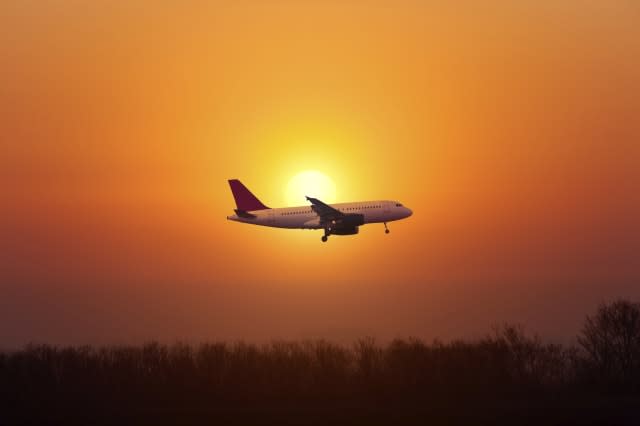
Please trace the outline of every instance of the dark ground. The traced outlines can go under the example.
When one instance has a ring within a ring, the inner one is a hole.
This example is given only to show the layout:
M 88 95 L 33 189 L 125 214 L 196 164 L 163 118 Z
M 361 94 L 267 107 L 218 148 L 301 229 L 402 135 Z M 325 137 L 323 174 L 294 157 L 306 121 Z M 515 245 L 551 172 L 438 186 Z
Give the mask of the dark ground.
M 637 373 L 620 375 L 624 370 L 606 371 L 578 349 L 543 343 L 536 337 L 528 337 L 518 328 L 506 327 L 477 342 L 425 343 L 418 340 L 397 340 L 385 346 L 378 345 L 371 339 L 362 339 L 349 348 L 323 341 L 277 342 L 267 345 L 213 343 L 196 346 L 149 344 L 138 346 L 106 347 L 57 347 L 45 345 L 30 345 L 18 351 L 0 353 L 0 426 L 19 425 L 117 425 L 136 424 L 305 425 L 355 424 L 370 425 L 428 424 L 433 425 L 473 424 L 564 425 L 640 425 L 640 381 Z

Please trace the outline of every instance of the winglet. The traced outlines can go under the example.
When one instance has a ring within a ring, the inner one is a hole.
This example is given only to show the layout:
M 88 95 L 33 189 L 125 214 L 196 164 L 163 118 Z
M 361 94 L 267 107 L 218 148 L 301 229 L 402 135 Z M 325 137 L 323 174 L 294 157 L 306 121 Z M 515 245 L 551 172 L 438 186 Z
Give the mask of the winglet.
M 229 179 L 229 184 L 236 203 L 237 209 L 246 212 L 252 211 L 270 209 L 266 206 L 254 195 L 237 179 Z

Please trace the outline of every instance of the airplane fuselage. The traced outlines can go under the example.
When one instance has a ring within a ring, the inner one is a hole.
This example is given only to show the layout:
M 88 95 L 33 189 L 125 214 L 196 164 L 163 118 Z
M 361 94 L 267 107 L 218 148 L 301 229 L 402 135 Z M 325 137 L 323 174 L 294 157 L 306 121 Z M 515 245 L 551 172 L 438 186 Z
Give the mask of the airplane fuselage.
M 371 223 L 384 223 L 386 233 L 390 233 L 386 223 L 402 219 L 412 216 L 412 211 L 398 202 L 389 200 L 383 200 L 347 203 L 327 204 L 316 198 L 305 196 L 311 205 L 297 207 L 277 208 L 268 208 L 237 179 L 230 179 L 229 184 L 236 204 L 235 215 L 227 216 L 228 220 L 262 226 L 295 229 L 324 229 L 324 234 L 321 239 L 325 243 L 330 235 L 351 235 L 358 234 L 360 226 Z
M 277 208 L 249 211 L 247 215 L 236 215 L 227 216 L 228 220 L 264 226 L 294 229 L 324 229 L 319 216 L 309 205 L 297 207 Z M 380 200 L 362 202 L 329 204 L 335 209 L 346 214 L 361 214 L 364 218 L 364 224 L 389 222 L 409 217 L 413 212 L 396 201 Z

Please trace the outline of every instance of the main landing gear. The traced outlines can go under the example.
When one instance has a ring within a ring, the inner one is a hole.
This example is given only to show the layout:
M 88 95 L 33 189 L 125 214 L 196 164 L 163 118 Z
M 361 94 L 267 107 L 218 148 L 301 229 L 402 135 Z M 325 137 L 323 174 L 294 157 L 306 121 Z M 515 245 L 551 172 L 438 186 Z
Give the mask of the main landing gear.
M 388 223 L 384 222 L 385 229 L 385 233 L 388 234 L 390 231 L 387 226 L 387 224 Z

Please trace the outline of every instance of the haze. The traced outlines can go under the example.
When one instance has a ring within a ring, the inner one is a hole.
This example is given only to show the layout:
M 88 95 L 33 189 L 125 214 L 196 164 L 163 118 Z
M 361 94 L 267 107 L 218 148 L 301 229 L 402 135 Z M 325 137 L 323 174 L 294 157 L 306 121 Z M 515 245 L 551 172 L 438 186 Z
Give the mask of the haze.
M 640 289 L 640 6 L 632 1 L 500 1 L 455 3 L 404 1 L 347 2 L 239 1 L 230 2 L 68 1 L 27 2 L 9 0 L 0 5 L 0 240 L 0 347 L 15 347 L 31 341 L 55 343 L 107 343 L 218 339 L 325 338 L 345 342 L 359 336 L 445 338 L 480 336 L 496 322 L 511 321 L 555 339 L 572 340 L 584 318 L 598 303 L 620 297 L 639 300 Z M 303 170 L 319 170 L 335 181 L 337 202 L 377 199 L 399 199 L 415 212 L 411 219 L 393 224 L 389 236 L 372 224 L 355 237 L 337 237 L 322 245 L 319 232 L 255 228 L 225 221 L 235 206 L 226 179 L 239 178 L 269 206 L 285 206 L 287 181 Z

